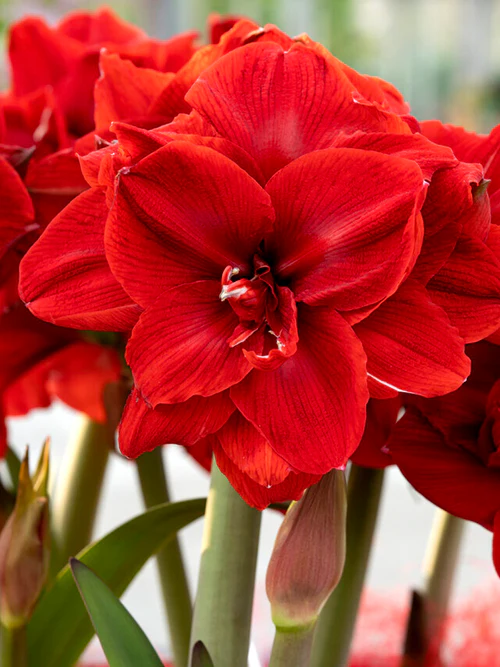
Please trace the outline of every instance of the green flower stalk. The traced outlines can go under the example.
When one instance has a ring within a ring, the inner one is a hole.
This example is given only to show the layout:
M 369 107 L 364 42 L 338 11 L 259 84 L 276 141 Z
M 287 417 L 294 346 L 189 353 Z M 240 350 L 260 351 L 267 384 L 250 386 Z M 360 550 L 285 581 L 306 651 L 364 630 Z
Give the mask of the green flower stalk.
M 318 483 L 307 490 L 300 501 L 292 503 L 279 530 L 267 572 L 266 591 L 271 604 L 272 618 L 277 630 L 271 658 L 270 667 L 307 665 L 312 645 L 313 630 L 321 609 L 340 580 L 345 562 L 346 524 L 346 493 L 344 471 L 333 470 Z

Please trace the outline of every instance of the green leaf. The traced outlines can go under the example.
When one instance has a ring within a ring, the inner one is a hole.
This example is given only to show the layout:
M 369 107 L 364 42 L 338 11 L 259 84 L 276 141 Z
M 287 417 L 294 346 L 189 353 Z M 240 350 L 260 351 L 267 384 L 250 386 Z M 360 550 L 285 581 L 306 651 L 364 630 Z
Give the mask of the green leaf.
M 78 559 L 92 569 L 110 588 L 119 598 L 147 560 L 182 528 L 204 514 L 205 498 L 175 503 L 167 503 L 153 508 L 128 522 L 79 553 Z M 94 634 L 92 626 L 73 581 L 70 569 L 67 565 L 58 575 L 52 586 L 43 596 L 38 604 L 27 628 L 28 656 L 28 667 L 40 667 L 40 656 L 43 656 L 43 667 L 72 667 L 79 657 Z
M 143 631 L 120 601 L 96 574 L 92 570 L 76 559 L 70 559 L 70 567 L 77 586 L 102 647 L 110 667 L 163 667 L 160 659 Z
M 7 465 L 11 486 L 15 494 L 17 489 L 19 474 L 21 465 L 21 461 L 17 455 L 11 447 L 8 447 L 5 456 L 5 461 Z
M 207 649 L 201 640 L 196 642 L 193 648 L 191 660 L 191 667 L 214 667 L 214 664 L 209 654 Z

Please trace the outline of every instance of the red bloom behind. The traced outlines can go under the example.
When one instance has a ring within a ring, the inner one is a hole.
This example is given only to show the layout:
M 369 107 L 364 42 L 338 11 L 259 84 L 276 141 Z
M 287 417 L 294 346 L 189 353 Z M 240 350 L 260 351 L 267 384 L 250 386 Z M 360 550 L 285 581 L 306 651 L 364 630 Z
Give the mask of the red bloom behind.
M 9 53 L 12 70 L 12 95 L 19 97 L 49 86 L 53 89 L 57 105 L 61 108 L 70 134 L 79 138 L 94 128 L 93 92 L 95 83 L 99 76 L 99 54 L 102 47 L 111 53 L 117 53 L 141 67 L 167 72 L 176 72 L 194 53 L 193 41 L 198 33 L 191 32 L 163 42 L 148 37 L 142 30 L 121 20 L 109 8 L 102 8 L 93 14 L 86 12 L 75 12 L 67 16 L 54 28 L 49 27 L 41 18 L 29 17 L 15 24 L 10 31 Z
M 496 569 L 500 576 L 500 356 L 498 346 L 483 341 L 468 348 L 468 353 L 472 360 L 472 373 L 464 386 L 449 395 L 432 399 L 409 397 L 405 399 L 406 413 L 395 427 L 388 444 L 391 456 L 410 483 L 430 501 L 454 515 L 476 522 L 494 532 L 493 545 L 493 557 Z
M 0 369 L 0 458 L 5 454 L 6 435 L 3 417 L 23 415 L 35 408 L 48 407 L 56 397 L 77 410 L 83 411 L 96 421 L 105 422 L 107 418 L 105 407 L 105 391 L 108 384 L 118 382 L 121 376 L 121 366 L 119 358 L 114 350 L 84 340 L 77 332 L 47 324 L 34 318 L 24 306 L 18 304 L 0 317 L 0 354 L 2 361 Z
M 484 245 L 475 247 L 469 242 L 461 252 L 463 261 L 456 268 L 466 275 L 466 281 L 462 281 L 462 290 L 464 282 L 475 291 L 476 296 L 482 300 L 481 309 L 484 313 L 492 307 L 492 293 L 495 288 L 487 271 L 483 270 L 479 275 L 470 271 L 471 260 L 474 260 L 474 265 L 480 265 L 477 261 L 480 255 L 491 264 L 490 258 L 492 254 L 500 262 L 500 126 L 495 127 L 489 135 L 479 135 L 466 131 L 462 128 L 450 125 L 444 125 L 437 121 L 427 121 L 422 124 L 422 130 L 429 138 L 438 143 L 451 147 L 459 159 L 479 163 L 483 166 L 486 178 L 490 182 L 485 184 L 491 207 L 491 217 L 492 225 L 481 233 Z M 500 336 L 498 332 L 493 333 L 499 326 L 500 318 L 497 318 L 495 327 L 489 332 L 493 334 L 491 340 L 500 344 Z M 476 197 L 485 197 L 484 193 L 476 193 Z M 479 306 L 476 299 L 475 310 Z M 436 283 L 431 283 L 433 289 Z

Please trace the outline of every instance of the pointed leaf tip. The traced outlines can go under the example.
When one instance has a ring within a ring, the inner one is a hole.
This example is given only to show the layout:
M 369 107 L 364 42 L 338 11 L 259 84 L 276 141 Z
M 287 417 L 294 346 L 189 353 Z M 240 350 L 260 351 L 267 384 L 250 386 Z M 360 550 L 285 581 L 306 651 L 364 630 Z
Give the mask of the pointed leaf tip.
M 143 631 L 120 601 L 97 575 L 89 568 L 78 560 L 73 558 L 70 562 L 71 571 L 100 641 L 110 667 L 163 667 L 160 659 Z

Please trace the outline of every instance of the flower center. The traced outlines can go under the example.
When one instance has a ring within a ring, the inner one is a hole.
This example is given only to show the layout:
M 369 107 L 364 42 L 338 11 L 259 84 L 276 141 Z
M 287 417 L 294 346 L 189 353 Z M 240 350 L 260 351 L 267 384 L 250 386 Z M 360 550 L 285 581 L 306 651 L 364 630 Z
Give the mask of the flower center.
M 222 287 L 220 294 L 221 301 L 228 301 L 240 321 L 227 343 L 232 347 L 242 344 L 254 334 L 260 331 L 263 354 L 258 354 L 254 351 L 242 350 L 246 357 L 253 365 L 262 370 L 272 370 L 278 367 L 290 356 L 295 353 L 298 339 L 297 328 L 297 313 L 294 295 L 288 288 L 276 285 L 269 264 L 257 253 L 253 260 L 254 274 L 252 278 L 238 278 L 240 269 L 229 266 L 224 270 L 221 281 Z M 262 336 L 266 333 L 272 335 L 272 342 L 269 336 Z
M 280 320 L 274 315 L 278 306 L 278 299 L 276 295 L 274 281 L 269 264 L 258 255 L 254 255 L 254 275 L 251 279 L 245 278 L 235 279 L 239 274 L 239 269 L 228 266 L 224 271 L 221 282 L 223 286 L 219 297 L 223 301 L 228 300 L 233 310 L 240 320 L 240 326 L 246 330 L 247 336 L 238 335 L 236 340 L 229 342 L 233 346 L 243 342 L 262 325 L 267 322 L 274 335 L 278 336 L 281 328 Z M 246 333 L 240 330 L 239 334 Z

